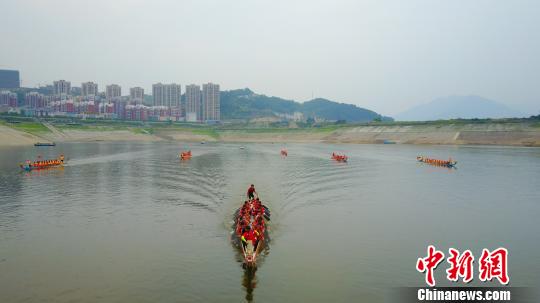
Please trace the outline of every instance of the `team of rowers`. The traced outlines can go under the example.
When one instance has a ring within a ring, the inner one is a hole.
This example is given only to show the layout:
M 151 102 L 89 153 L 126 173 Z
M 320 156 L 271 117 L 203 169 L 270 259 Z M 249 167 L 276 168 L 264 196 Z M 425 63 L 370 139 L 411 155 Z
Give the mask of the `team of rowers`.
M 64 155 L 60 155 L 59 158 L 55 159 L 43 160 L 38 160 L 34 161 L 26 160 L 25 164 L 20 164 L 21 168 L 28 170 L 31 169 L 39 169 L 57 166 L 63 165 L 64 163 Z
M 457 161 L 453 161 L 450 157 L 449 160 L 442 160 L 429 158 L 422 156 L 417 156 L 417 160 L 420 162 L 436 165 L 441 166 L 446 166 L 451 167 L 456 165 L 457 163 Z
M 331 158 L 339 162 L 346 162 L 348 161 L 348 157 L 346 155 L 342 155 L 334 153 L 333 152 Z M 179 158 L 182 160 L 186 160 L 191 158 L 192 156 L 192 154 L 190 150 L 188 151 L 184 151 L 180 153 Z M 288 155 L 288 151 L 285 149 L 281 149 L 280 154 L 282 155 L 280 156 L 287 157 Z
M 457 164 L 457 161 L 454 161 L 450 158 L 449 160 L 445 160 L 433 159 L 421 156 L 418 156 L 417 159 L 420 162 L 422 162 L 430 164 L 442 166 L 453 167 Z M 345 154 L 341 155 L 334 152 L 333 151 L 331 158 L 339 162 L 348 162 L 348 158 Z M 190 159 L 192 155 L 190 150 L 186 152 L 182 152 L 179 157 L 183 160 Z M 282 149 L 280 153 L 284 157 L 288 156 L 288 152 L 286 149 Z
M 180 159 L 183 160 L 190 159 L 192 157 L 192 153 L 190 149 L 189 151 L 181 152 L 180 155 Z
M 264 240 L 266 229 L 265 219 L 269 218 L 269 212 L 260 200 L 256 192 L 253 183 L 248 190 L 247 194 L 248 198 L 239 210 L 235 221 L 236 225 L 235 232 L 240 240 L 245 250 L 245 248 L 250 240 L 256 252 L 260 242 Z
M 348 158 L 346 155 L 341 155 L 334 153 L 332 153 L 332 157 L 331 158 L 339 162 L 347 162 Z

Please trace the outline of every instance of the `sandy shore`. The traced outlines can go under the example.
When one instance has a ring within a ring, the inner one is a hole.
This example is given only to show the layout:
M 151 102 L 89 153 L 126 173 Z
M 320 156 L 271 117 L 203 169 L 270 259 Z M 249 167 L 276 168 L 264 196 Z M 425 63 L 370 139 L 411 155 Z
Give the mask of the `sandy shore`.
M 40 141 L 69 142 L 129 141 L 161 142 L 168 141 L 187 141 L 196 142 L 200 141 L 239 142 L 273 142 L 326 143 L 350 143 L 357 144 L 368 143 L 375 144 L 390 141 L 400 144 L 438 144 L 461 145 L 470 144 L 491 145 L 526 146 L 540 146 L 540 128 L 524 123 L 489 123 L 484 124 L 472 124 L 456 125 L 372 126 L 346 127 L 332 131 L 306 130 L 260 131 L 238 130 L 217 130 L 213 136 L 204 134 L 194 133 L 188 130 L 173 129 L 155 130 L 153 134 L 129 130 L 60 130 L 50 126 L 51 132 L 31 134 L 0 125 L 0 146 L 30 145 Z
M 163 139 L 159 137 L 151 135 L 139 133 L 135 133 L 131 131 L 127 130 L 105 131 L 95 131 L 73 130 L 65 130 L 61 131 L 61 135 L 57 134 L 50 134 L 46 136 L 50 141 L 61 142 L 85 142 L 108 141 L 148 141 L 146 142 L 155 141 L 163 141 Z
M 17 146 L 32 145 L 40 140 L 40 138 L 34 135 L 24 132 L 16 130 L 12 128 L 6 126 L 0 125 L 0 146 Z

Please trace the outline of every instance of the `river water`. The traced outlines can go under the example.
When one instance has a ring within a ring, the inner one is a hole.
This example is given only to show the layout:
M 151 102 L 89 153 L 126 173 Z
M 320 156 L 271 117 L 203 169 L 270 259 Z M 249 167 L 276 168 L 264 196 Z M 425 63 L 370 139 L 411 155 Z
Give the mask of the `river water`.
M 469 249 L 479 258 L 483 248 L 506 247 L 509 252 L 508 267 L 512 286 L 540 286 L 540 235 L 538 225 L 540 214 L 540 148 L 453 146 L 289 144 L 244 144 L 71 143 L 49 148 L 0 148 L 0 302 L 385 302 L 392 287 L 424 285 L 424 275 L 414 270 L 417 258 L 426 256 L 426 247 L 431 244 L 446 253 L 450 247 L 462 250 Z M 254 183 L 263 201 L 272 211 L 269 245 L 255 272 L 242 269 L 239 253 L 230 243 L 232 214 L 241 203 L 249 183 Z M 40 155 L 51 158 L 63 152 L 69 160 L 64 168 L 25 172 L 17 168 L 17 163 Z M 458 169 L 443 168 L 415 162 L 418 154 L 441 158 L 452 157 L 458 161 Z M 328 159 L 333 151 L 347 153 L 350 163 L 338 163 Z M 178 151 L 190 148 L 195 156 L 191 160 L 182 162 L 177 159 Z M 447 286 L 443 265 L 435 272 L 438 285 Z M 283 159 L 278 153 L 283 146 L 289 150 L 289 156 Z M 482 285 L 476 276 L 472 285 Z

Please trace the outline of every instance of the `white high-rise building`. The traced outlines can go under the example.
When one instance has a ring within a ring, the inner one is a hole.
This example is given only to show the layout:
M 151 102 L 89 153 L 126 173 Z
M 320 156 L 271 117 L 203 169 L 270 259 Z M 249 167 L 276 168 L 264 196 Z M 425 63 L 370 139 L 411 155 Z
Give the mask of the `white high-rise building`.
M 220 89 L 219 84 L 208 83 L 203 85 L 202 97 L 203 115 L 203 120 L 207 122 L 208 121 L 220 121 Z
M 118 85 L 116 84 L 106 85 L 106 96 L 107 100 L 111 100 L 116 99 L 121 97 L 121 87 Z
M 63 80 L 53 81 L 53 91 L 54 95 L 61 96 L 66 96 L 71 94 L 71 84 L 69 81 Z
M 11 92 L 6 90 L 2 90 L 4 91 L 0 91 L 0 105 L 12 107 L 17 107 L 18 105 L 17 98 L 17 94 Z
M 201 89 L 199 85 L 192 84 L 186 86 L 185 90 L 185 101 L 186 121 L 193 122 L 200 121 L 202 120 L 201 105 Z
M 132 87 L 134 88 L 130 88 L 130 97 L 131 101 L 132 101 L 139 104 L 143 102 L 144 98 L 144 89 L 140 87 Z
M 164 106 L 172 108 L 172 107 L 176 108 L 180 108 L 181 92 L 181 88 L 180 84 L 166 84 L 158 83 L 153 85 L 152 89 L 152 93 L 154 102 L 154 106 Z
M 81 94 L 83 97 L 92 96 L 97 96 L 98 94 L 98 84 L 93 82 L 85 82 L 81 84 Z
M 26 106 L 30 108 L 43 108 L 47 106 L 47 100 L 44 95 L 37 92 L 30 92 L 25 95 L 25 106 Z

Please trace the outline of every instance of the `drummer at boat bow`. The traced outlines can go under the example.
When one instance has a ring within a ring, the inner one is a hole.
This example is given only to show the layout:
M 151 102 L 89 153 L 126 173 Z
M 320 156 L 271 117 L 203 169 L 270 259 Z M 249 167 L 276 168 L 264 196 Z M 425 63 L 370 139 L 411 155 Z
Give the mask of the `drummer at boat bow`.
M 250 199 L 250 200 L 254 198 L 254 194 L 255 195 L 259 196 L 258 195 L 255 189 L 254 184 L 250 184 L 252 185 L 248 188 L 247 195 L 248 199 Z

